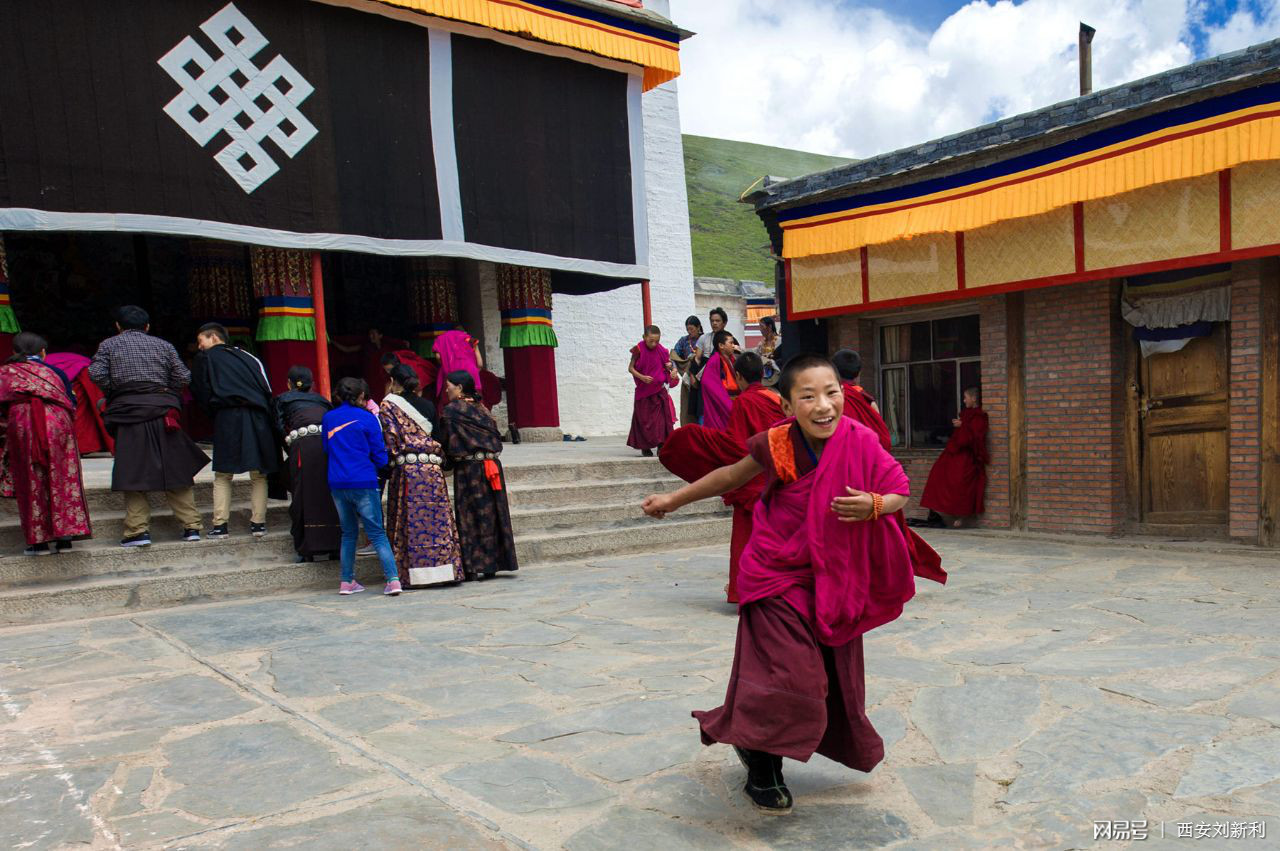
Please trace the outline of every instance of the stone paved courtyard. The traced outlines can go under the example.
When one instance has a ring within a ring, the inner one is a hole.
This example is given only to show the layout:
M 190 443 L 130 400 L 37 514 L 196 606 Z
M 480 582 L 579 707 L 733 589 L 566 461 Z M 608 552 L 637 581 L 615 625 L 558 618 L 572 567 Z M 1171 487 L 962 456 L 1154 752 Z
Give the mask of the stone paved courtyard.
M 689 710 L 719 704 L 730 664 L 736 619 L 721 597 L 727 560 L 722 547 L 536 569 L 483 584 L 384 597 L 314 594 L 199 606 L 0 633 L 0 847 L 459 848 L 856 848 L 1123 847 L 1093 840 L 1093 821 L 1148 819 L 1151 847 L 1280 847 L 1280 564 L 1261 558 L 934 533 L 954 578 L 945 589 L 926 582 L 902 619 L 867 636 L 868 704 L 889 749 L 885 764 L 864 776 L 819 758 L 785 767 L 799 803 L 790 818 L 758 816 L 739 793 L 745 774 L 727 747 L 701 748 Z M 1266 840 L 1177 839 L 1178 823 L 1231 826 L 1266 820 Z

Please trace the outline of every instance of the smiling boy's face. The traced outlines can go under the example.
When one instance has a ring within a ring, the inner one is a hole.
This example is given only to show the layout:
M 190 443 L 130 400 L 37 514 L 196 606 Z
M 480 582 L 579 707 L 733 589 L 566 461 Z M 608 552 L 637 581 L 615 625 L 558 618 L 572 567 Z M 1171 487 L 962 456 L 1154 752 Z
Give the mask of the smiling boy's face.
M 795 417 L 803 432 L 813 440 L 825 441 L 833 436 L 843 411 L 844 401 L 840 382 L 834 370 L 827 366 L 814 366 L 797 374 L 791 387 L 790 398 L 782 401 L 784 413 Z

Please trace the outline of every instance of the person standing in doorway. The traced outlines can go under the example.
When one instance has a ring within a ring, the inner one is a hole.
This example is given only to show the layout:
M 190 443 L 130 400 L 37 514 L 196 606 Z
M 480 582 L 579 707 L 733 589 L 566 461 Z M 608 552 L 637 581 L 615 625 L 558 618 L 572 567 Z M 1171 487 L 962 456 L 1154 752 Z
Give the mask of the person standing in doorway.
M 199 329 L 196 339 L 200 352 L 194 363 L 192 390 L 196 400 L 214 422 L 213 457 L 213 517 L 210 538 L 228 536 L 232 496 L 232 479 L 235 474 L 249 472 L 251 484 L 250 533 L 255 537 L 265 537 L 268 490 L 267 476 L 277 471 L 280 463 L 279 444 L 274 430 L 272 396 L 265 370 L 257 358 L 241 349 L 228 345 L 228 333 L 223 325 L 208 322 Z
M 314 374 L 306 366 L 294 365 L 288 373 L 289 390 L 275 399 L 279 433 L 283 433 L 287 454 L 288 486 L 291 496 L 290 511 L 292 536 L 298 562 L 312 562 L 316 555 L 327 554 L 331 559 L 340 551 L 341 527 L 332 495 L 329 489 L 320 422 L 332 406 L 328 399 L 312 391 Z
M 150 546 L 150 508 L 146 493 L 162 491 L 183 529 L 182 540 L 199 542 L 202 523 L 193 498 L 194 476 L 211 461 L 180 428 L 181 394 L 191 381 L 191 374 L 172 345 L 149 334 L 149 316 L 144 309 L 133 305 L 120 308 L 117 314 L 117 335 L 102 341 L 87 370 L 90 378 L 108 398 L 103 422 L 116 443 L 111 490 L 125 493 L 125 525 L 122 547 Z
M 944 449 L 931 470 L 920 501 L 921 506 L 937 512 L 948 527 L 959 528 L 984 511 L 984 497 L 986 481 L 985 467 L 989 460 L 986 444 L 989 416 L 981 409 L 978 387 L 970 387 L 963 392 L 963 408 L 952 422 L 954 430 Z
M 675 385 L 679 380 L 667 350 L 660 343 L 661 331 L 656 325 L 646 326 L 644 340 L 631 349 L 629 371 L 635 382 L 633 417 L 627 445 L 640 451 L 644 457 L 652 457 L 654 448 L 660 449 L 672 433 L 672 426 L 676 419 L 675 412 L 668 388 Z
M 91 533 L 74 425 L 74 405 L 65 374 L 44 362 L 48 343 L 37 334 L 22 331 L 13 338 L 14 355 L 0 369 L 0 417 L 6 424 L 0 467 L 0 495 L 17 500 L 20 523 L 27 541 L 26 555 L 40 556 L 71 549 L 72 539 L 89 537 Z
M 384 595 L 397 597 L 402 590 L 393 553 L 383 526 L 383 515 L 378 476 L 379 470 L 387 466 L 388 459 L 378 418 L 367 410 L 368 388 L 363 380 L 348 377 L 339 380 L 336 391 L 338 405 L 322 418 L 322 434 L 328 466 L 328 481 L 341 522 L 341 572 L 340 595 L 351 595 L 366 590 L 355 578 L 355 563 L 358 533 L 361 525 L 380 562 L 385 578 Z

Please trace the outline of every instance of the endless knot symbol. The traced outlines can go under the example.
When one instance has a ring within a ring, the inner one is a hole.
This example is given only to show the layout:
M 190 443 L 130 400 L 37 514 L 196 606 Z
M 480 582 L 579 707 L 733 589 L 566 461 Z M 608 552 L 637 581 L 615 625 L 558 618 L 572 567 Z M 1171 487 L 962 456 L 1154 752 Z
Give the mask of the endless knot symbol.
M 250 194 L 280 169 L 260 143 L 268 137 L 291 159 L 317 135 L 317 129 L 297 108 L 315 89 L 283 56 L 278 55 L 260 69 L 252 58 L 269 44 L 267 39 L 231 2 L 199 26 L 201 30 L 222 53 L 216 60 L 189 35 L 157 62 L 183 89 L 164 107 L 164 111 L 202 147 L 224 130 L 232 140 L 213 157 L 246 193 Z

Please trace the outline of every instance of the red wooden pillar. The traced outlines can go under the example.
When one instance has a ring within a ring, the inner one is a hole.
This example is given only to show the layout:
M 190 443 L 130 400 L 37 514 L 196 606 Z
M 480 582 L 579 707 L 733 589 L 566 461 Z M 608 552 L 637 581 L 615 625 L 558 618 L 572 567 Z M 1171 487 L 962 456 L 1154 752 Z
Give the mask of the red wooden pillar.
M 325 397 L 331 397 L 327 326 L 325 310 L 322 259 L 320 251 L 312 251 L 311 256 L 312 282 L 312 295 L 315 313 L 315 352 L 317 368 L 314 375 L 316 392 Z
M 643 320 L 645 328 L 652 325 L 652 312 L 650 282 L 648 279 L 641 280 L 643 316 Z

